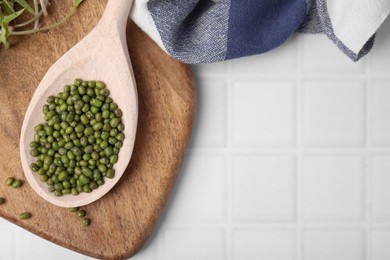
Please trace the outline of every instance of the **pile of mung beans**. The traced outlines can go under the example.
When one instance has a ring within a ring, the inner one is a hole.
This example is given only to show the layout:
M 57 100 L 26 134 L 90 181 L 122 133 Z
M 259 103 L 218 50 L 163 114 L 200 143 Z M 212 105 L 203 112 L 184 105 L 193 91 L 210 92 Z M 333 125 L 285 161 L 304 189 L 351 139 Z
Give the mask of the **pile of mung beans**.
M 43 108 L 45 123 L 35 126 L 34 140 L 30 144 L 30 154 L 37 159 L 30 166 L 31 170 L 39 175 L 40 180 L 48 185 L 48 190 L 56 196 L 60 196 L 69 194 L 76 195 L 83 192 L 89 193 L 103 184 L 105 178 L 113 178 L 115 174 L 114 165 L 118 160 L 118 155 L 123 144 L 125 127 L 122 121 L 122 111 L 109 95 L 110 92 L 102 81 L 85 81 L 77 78 L 73 84 L 65 86 L 63 91 L 54 96 L 49 96 Z

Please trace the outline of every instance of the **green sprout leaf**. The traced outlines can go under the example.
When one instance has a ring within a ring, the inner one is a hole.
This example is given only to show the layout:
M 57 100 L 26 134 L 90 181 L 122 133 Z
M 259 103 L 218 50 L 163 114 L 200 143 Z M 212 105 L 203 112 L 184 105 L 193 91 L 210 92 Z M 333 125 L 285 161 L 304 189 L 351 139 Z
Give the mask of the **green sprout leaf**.
M 2 20 L 1 27 L 0 42 L 3 43 L 4 47 L 4 48 L 8 49 L 10 45 L 9 40 L 8 42 L 9 36 L 8 24 L 3 21 Z
M 8 15 L 14 13 L 15 13 L 15 12 L 13 8 L 13 3 L 11 3 L 7 0 L 3 0 L 2 2 L 2 6 L 4 10 L 4 12 Z
M 83 1 L 84 0 L 73 0 L 74 7 L 75 6 L 76 6 L 80 5 Z
M 31 6 L 24 0 L 14 0 L 30 13 L 33 15 L 35 15 L 35 13 Z
M 0 18 L 1 22 L 0 41 L 4 46 L 7 50 L 8 49 L 10 45 L 9 40 L 9 23 L 15 19 L 24 12 L 25 9 L 22 9 L 17 12 L 15 12 L 6 16 L 1 16 Z
M 22 9 L 16 12 L 11 14 L 4 17 L 3 17 L 1 22 L 3 23 L 3 22 L 8 24 L 19 16 L 23 13 L 25 9 Z
M 0 46 L 4 45 L 5 48 L 9 48 L 10 46 L 9 38 L 20 35 L 25 35 L 34 33 L 47 31 L 60 25 L 66 22 L 75 12 L 78 7 L 84 0 L 72 0 L 73 4 L 68 13 L 60 19 L 51 24 L 47 25 L 43 27 L 39 26 L 39 22 L 40 18 L 44 15 L 43 8 L 46 8 L 48 4 L 48 1 L 43 1 L 44 6 L 41 6 L 38 10 L 34 10 L 28 2 L 28 0 L 0 0 Z M 22 21 L 13 21 L 17 18 L 22 14 L 26 9 L 32 16 L 32 18 L 27 18 Z M 21 11 L 19 9 L 22 7 Z

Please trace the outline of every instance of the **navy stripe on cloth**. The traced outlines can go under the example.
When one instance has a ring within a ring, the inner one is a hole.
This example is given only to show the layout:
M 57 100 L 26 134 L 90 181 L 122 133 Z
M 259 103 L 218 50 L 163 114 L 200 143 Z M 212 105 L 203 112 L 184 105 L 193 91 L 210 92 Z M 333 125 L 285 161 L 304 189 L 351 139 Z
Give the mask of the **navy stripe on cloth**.
M 266 52 L 281 45 L 295 31 L 296 31 L 306 16 L 307 6 L 306 0 L 231 0 L 230 4 L 228 34 L 226 59 L 230 59 L 262 53 Z
M 223 0 L 219 1 L 211 0 L 149 0 L 147 6 L 152 16 L 165 48 L 170 55 L 178 59 L 187 63 L 203 63 L 219 61 L 225 59 L 227 48 L 227 35 L 229 14 L 230 0 Z

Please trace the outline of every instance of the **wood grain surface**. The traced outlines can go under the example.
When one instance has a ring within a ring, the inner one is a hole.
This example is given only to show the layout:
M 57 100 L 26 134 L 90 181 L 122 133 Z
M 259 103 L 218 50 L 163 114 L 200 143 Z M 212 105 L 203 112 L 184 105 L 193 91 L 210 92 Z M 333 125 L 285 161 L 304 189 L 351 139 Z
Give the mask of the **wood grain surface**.
M 127 170 L 114 189 L 101 199 L 84 207 L 92 221 L 90 227 L 84 228 L 75 214 L 46 202 L 37 195 L 26 182 L 22 188 L 16 190 L 3 184 L 8 175 L 25 180 L 21 166 L 18 149 L 21 124 L 30 99 L 40 81 L 51 64 L 90 31 L 100 18 L 106 4 L 106 0 L 87 0 L 68 23 L 50 32 L 14 39 L 11 50 L 0 50 L 0 196 L 7 198 L 6 204 L 0 206 L 0 216 L 31 232 L 60 245 L 84 254 L 101 259 L 122 259 L 132 256 L 138 251 L 150 234 L 157 222 L 164 208 L 177 176 L 189 139 L 193 122 L 195 107 L 194 85 L 190 67 L 174 60 L 167 55 L 129 20 L 127 34 L 128 43 L 137 83 L 139 99 L 139 120 L 134 152 Z M 52 10 L 57 15 L 66 12 L 71 4 L 70 1 L 53 1 Z M 25 211 L 32 212 L 32 218 L 24 221 L 19 220 L 18 214 Z
M 108 0 L 103 16 L 91 32 L 68 51 L 51 66 L 39 84 L 33 96 L 26 112 L 21 130 L 20 155 L 25 177 L 33 190 L 46 200 L 55 205 L 66 208 L 84 206 L 99 199 L 112 189 L 127 169 L 135 143 L 138 118 L 138 98 L 135 79 L 130 59 L 127 43 L 126 32 L 127 23 L 133 0 Z M 126 137 L 120 150 L 119 158 L 115 166 L 115 176 L 111 179 L 106 178 L 105 184 L 98 189 L 91 193 L 81 193 L 76 196 L 57 196 L 48 190 L 47 184 L 41 181 L 39 174 L 34 173 L 30 168 L 31 163 L 35 162 L 36 158 L 32 157 L 30 153 L 30 143 L 34 138 L 34 127 L 44 121 L 44 116 L 41 109 L 46 103 L 48 96 L 54 96 L 63 91 L 65 85 L 73 82 L 75 78 L 102 80 L 110 91 L 110 97 L 114 99 L 119 108 L 124 112 L 121 119 L 125 126 L 124 133 Z

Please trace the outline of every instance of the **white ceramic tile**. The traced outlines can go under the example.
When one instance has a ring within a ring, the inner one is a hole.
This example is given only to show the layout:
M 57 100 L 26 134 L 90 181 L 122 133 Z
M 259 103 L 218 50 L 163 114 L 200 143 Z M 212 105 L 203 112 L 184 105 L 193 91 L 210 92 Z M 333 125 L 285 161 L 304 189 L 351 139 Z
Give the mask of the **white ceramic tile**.
M 179 230 L 168 230 L 165 234 L 165 256 L 164 260 L 222 260 L 226 259 L 225 254 L 225 240 L 223 231 L 215 230 L 203 230 L 199 229 L 195 230 L 189 230 L 181 229 Z
M 234 159 L 234 196 L 233 203 L 235 219 L 240 222 L 244 221 L 259 222 L 279 222 L 294 221 L 295 211 L 295 203 L 296 163 L 293 156 L 285 155 L 277 156 L 237 155 Z
M 364 174 L 364 163 L 360 156 L 350 156 L 336 155 L 332 156 L 322 155 L 309 155 L 304 158 L 303 175 L 304 173 L 304 215 L 306 220 L 313 221 L 333 221 L 337 222 L 352 221 L 358 221 L 362 219 L 363 211 L 363 206 L 364 192 L 363 188 Z
M 26 260 L 51 260 L 55 256 L 55 260 L 67 260 L 71 259 L 74 260 L 84 260 L 87 258 L 82 255 L 54 244 L 50 243 L 43 239 L 38 237 L 31 233 L 27 232 L 23 232 L 23 250 Z
M 0 226 L 0 259 L 9 259 L 11 260 L 16 258 L 15 252 L 17 251 L 15 245 L 16 240 L 15 237 L 16 230 L 11 227 L 4 227 Z
M 379 146 L 390 146 L 390 86 L 389 84 L 390 80 L 375 80 L 372 82 L 372 86 L 371 105 L 372 109 L 371 114 L 371 131 L 372 141 L 374 145 Z
M 256 260 L 260 259 L 273 260 L 296 260 L 296 248 L 295 233 L 291 231 L 281 231 L 275 230 L 271 231 L 267 230 L 250 230 L 238 230 L 233 233 L 233 260 Z
M 283 73 L 292 73 L 296 72 L 297 68 L 297 39 L 296 35 L 288 40 L 285 44 L 269 52 L 260 55 L 256 55 L 236 60 L 233 60 L 233 73 L 249 73 L 257 75 L 271 73 L 276 73 L 279 75 Z
M 197 65 L 193 65 L 193 68 L 197 75 L 216 75 L 221 74 L 226 72 L 227 64 L 226 62 L 218 62 L 216 63 L 205 64 Z
M 371 52 L 372 58 L 372 72 L 375 73 L 383 73 L 389 75 L 390 61 L 390 50 L 389 46 L 390 38 L 390 19 L 388 18 L 378 31 L 372 53 Z
M 304 243 L 305 245 L 303 249 L 304 253 L 304 259 L 307 260 L 365 260 L 365 251 L 364 236 L 363 232 L 359 231 L 337 230 L 339 231 L 312 230 L 306 232 L 304 238 Z
M 389 260 L 390 258 L 390 230 L 373 230 L 371 234 L 371 246 L 370 250 L 371 256 L 371 260 Z
M 364 145 L 365 139 L 365 86 L 363 82 L 355 81 L 306 81 L 303 86 L 303 141 L 306 146 L 347 146 L 360 146 Z
M 191 147 L 160 225 L 151 243 L 132 259 L 181 260 L 248 260 L 390 260 L 390 214 L 389 181 L 390 113 L 390 80 L 390 18 L 378 34 L 373 51 L 361 61 L 353 63 L 324 36 L 310 35 L 296 35 L 284 45 L 266 54 L 220 63 L 194 66 L 198 108 Z M 0 260 L 69 259 L 91 259 L 68 251 L 23 231 L 14 225 L 0 219 Z M 366 104 L 366 89 L 369 96 Z
M 242 147 L 292 147 L 296 142 L 296 134 L 295 130 L 296 126 L 296 90 L 294 82 L 284 81 L 262 81 L 251 82 L 242 81 L 234 84 L 233 105 L 233 117 L 234 131 L 233 129 L 234 145 Z
M 147 242 L 135 256 L 131 257 L 131 260 L 153 260 L 158 259 L 158 245 L 159 237 L 155 237 L 154 233 L 148 242 Z
M 195 222 L 219 222 L 224 220 L 226 204 L 225 202 L 226 196 L 225 192 L 226 186 L 226 161 L 224 157 L 220 155 L 209 154 L 205 153 L 191 153 L 186 160 L 185 166 L 183 168 L 176 187 L 171 203 L 170 209 L 167 213 L 167 220 L 172 223 Z
M 371 179 L 371 196 L 372 214 L 374 219 L 378 221 L 386 221 L 390 222 L 390 155 L 378 155 L 372 157 Z
M 338 49 L 338 47 L 331 42 L 325 35 L 302 35 L 303 43 L 303 71 L 306 73 L 335 74 L 360 74 L 364 72 L 365 66 L 365 59 L 360 60 L 359 62 L 355 63 Z
M 211 80 L 199 80 L 197 90 L 197 110 L 195 118 L 195 122 L 191 144 L 192 147 L 221 147 L 226 146 L 226 99 L 227 85 L 225 81 Z

